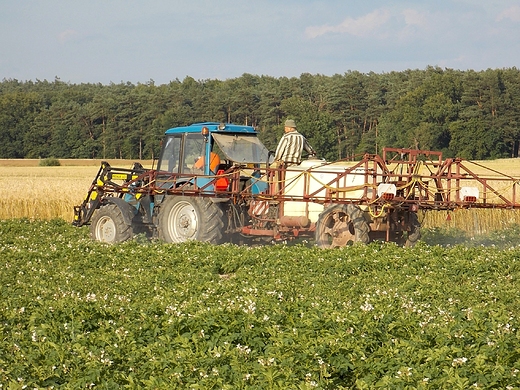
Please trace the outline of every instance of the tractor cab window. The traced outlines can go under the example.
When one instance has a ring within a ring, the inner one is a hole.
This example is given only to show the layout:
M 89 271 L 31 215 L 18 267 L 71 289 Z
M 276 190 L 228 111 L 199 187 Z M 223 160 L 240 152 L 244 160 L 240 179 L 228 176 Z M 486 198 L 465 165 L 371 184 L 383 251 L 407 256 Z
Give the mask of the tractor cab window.
M 205 148 L 206 144 L 203 138 L 200 133 L 187 133 L 185 137 L 183 159 L 184 163 L 182 168 L 181 173 L 191 173 L 197 169 L 196 165 L 199 160 L 205 155 Z
M 175 173 L 179 173 L 179 163 L 181 140 L 181 135 L 174 135 L 166 138 L 162 151 L 161 155 L 158 162 L 158 168 L 156 169 Z
M 268 158 L 268 150 L 256 136 L 252 134 L 218 134 L 214 133 L 213 137 L 227 160 L 243 164 L 248 163 L 263 163 L 265 164 Z
M 189 174 L 194 173 L 202 174 L 204 171 L 204 160 L 206 143 L 200 133 L 186 133 L 167 136 L 158 163 L 158 170 L 167 171 L 173 173 Z M 225 155 L 216 143 L 211 143 L 211 153 L 210 172 L 215 174 L 220 164 L 221 159 L 225 159 Z

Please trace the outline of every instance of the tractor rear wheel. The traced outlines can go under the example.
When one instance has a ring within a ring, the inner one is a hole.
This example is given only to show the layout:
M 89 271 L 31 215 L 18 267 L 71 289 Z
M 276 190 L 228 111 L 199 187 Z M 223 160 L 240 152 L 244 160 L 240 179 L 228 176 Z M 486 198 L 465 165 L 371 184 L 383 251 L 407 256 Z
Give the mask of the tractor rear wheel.
M 123 216 L 123 212 L 117 204 L 110 203 L 103 205 L 95 211 L 92 217 L 90 227 L 91 236 L 95 240 L 108 243 L 116 243 L 125 241 L 133 237 L 133 230 L 132 225 L 127 224 Z
M 158 228 L 159 238 L 168 243 L 179 243 L 191 240 L 195 240 L 217 244 L 221 242 L 222 238 L 222 231 L 224 226 L 223 219 L 223 212 L 221 208 L 210 200 L 206 198 L 197 198 L 181 196 L 172 196 L 166 198 L 160 206 L 158 217 Z
M 352 205 L 339 205 L 327 206 L 319 216 L 316 226 L 315 238 L 317 246 L 324 248 L 342 247 L 356 243 L 368 243 L 370 239 L 369 234 L 370 229 L 368 224 L 364 217 L 363 212 L 358 206 Z

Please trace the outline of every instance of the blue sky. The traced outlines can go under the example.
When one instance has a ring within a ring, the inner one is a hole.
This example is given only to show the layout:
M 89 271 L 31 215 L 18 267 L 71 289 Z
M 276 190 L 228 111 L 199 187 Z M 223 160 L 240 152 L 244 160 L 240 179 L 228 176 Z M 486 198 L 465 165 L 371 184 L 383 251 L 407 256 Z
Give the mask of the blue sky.
M 520 0 L 396 0 L 392 1 L 302 0 L 141 0 L 0 0 L 0 79 L 37 80 L 53 80 L 57 76 L 63 81 L 73 83 L 89 82 L 106 84 L 123 82 L 142 83 L 154 80 L 157 85 L 189 76 L 199 80 L 236 78 L 245 73 L 278 77 L 297 77 L 304 73 L 331 75 L 354 71 L 379 73 L 436 66 L 463 70 L 520 67 Z

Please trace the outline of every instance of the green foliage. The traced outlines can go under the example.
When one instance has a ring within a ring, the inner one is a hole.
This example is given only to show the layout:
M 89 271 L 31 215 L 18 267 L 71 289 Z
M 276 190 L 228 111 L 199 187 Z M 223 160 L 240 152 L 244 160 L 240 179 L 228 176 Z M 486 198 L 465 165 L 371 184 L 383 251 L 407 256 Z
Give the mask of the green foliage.
M 423 76 L 423 82 L 416 86 L 412 84 L 413 88 L 409 90 L 396 101 L 395 108 L 381 118 L 380 142 L 385 146 L 412 148 L 427 150 L 444 150 L 448 148 L 450 141 L 449 124 L 457 118 L 458 106 L 462 89 L 457 79 L 461 75 L 448 70 L 444 72 L 434 68 L 428 68 Z
M 74 228 L 59 220 L 49 222 L 13 220 L 0 222 L 0 352 L 0 382 L 4 388 L 163 388 L 286 389 L 415 388 L 419 389 L 514 388 L 518 387 L 518 367 L 520 248 L 496 248 L 457 246 L 446 248 L 419 243 L 413 250 L 381 243 L 330 250 L 301 245 L 290 246 L 242 247 L 231 245 L 214 246 L 193 242 L 175 246 L 137 240 L 114 246 L 90 241 L 87 228 Z
M 384 146 L 441 150 L 451 157 L 456 156 L 477 159 L 517 156 L 520 118 L 520 74 L 517 68 L 480 71 L 462 71 L 429 67 L 424 70 L 410 70 L 385 74 L 350 72 L 331 76 L 304 74 L 297 78 L 259 76 L 248 74 L 229 80 L 196 80 L 190 77 L 164 85 L 123 83 L 106 85 L 94 84 L 73 85 L 59 81 L 20 82 L 16 80 L 3 80 L 0 85 L 0 141 L 4 146 L 0 152 L 0 158 L 112 158 L 147 159 L 155 157 L 160 149 L 160 140 L 166 128 L 204 121 L 233 122 L 258 127 L 261 139 L 270 150 L 274 150 L 281 134 L 283 121 L 289 117 L 295 119 L 299 129 L 310 141 L 320 156 L 328 159 L 351 158 L 363 152 L 377 153 Z
M 50 157 L 50 158 L 41 159 L 39 162 L 39 166 L 60 166 L 61 164 L 59 160 L 59 159 L 54 158 Z

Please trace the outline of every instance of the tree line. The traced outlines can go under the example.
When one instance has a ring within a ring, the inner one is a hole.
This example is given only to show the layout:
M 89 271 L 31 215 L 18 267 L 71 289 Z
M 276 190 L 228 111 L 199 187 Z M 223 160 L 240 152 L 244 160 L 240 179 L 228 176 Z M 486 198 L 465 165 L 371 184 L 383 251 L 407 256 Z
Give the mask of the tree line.
M 153 80 L 146 83 L 70 84 L 57 78 L 53 81 L 23 81 L 4 79 L 0 84 L 0 158 L 53 158 L 149 159 L 157 157 L 163 133 L 167 128 L 205 121 L 228 122 L 255 126 L 264 144 L 273 151 L 283 131 L 283 122 L 288 118 L 295 119 L 299 130 L 307 137 L 320 156 L 329 160 L 352 158 L 363 153 L 379 153 L 384 146 L 438 150 L 450 157 L 456 156 L 471 159 L 485 159 L 518 156 L 520 133 L 520 71 L 515 68 L 466 71 L 429 67 L 423 70 L 412 70 L 379 74 L 353 71 L 332 76 L 305 74 L 294 78 L 244 74 L 238 78 L 223 80 L 196 80 L 190 77 L 157 86 Z

